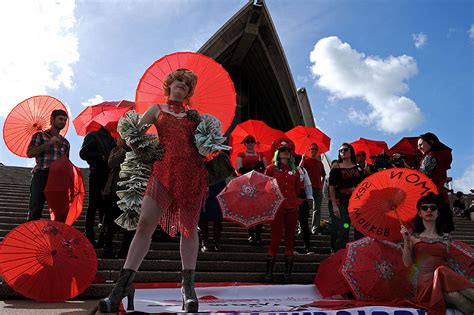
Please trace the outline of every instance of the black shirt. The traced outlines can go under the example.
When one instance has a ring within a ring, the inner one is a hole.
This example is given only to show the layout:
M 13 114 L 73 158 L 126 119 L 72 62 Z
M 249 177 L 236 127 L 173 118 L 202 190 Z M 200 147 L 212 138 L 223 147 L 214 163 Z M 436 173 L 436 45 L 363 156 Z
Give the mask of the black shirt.
M 336 191 L 340 191 L 341 189 L 350 188 L 355 188 L 365 177 L 364 170 L 359 166 L 355 166 L 351 168 L 337 168 L 331 169 L 329 176 L 329 186 L 336 186 Z

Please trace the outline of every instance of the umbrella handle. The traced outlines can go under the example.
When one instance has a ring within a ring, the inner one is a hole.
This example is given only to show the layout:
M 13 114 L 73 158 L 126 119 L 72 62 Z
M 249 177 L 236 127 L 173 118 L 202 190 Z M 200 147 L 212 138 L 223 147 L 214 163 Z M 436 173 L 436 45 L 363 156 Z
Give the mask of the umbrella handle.
M 403 224 L 398 213 L 397 209 L 395 208 L 394 210 L 398 220 L 401 225 L 403 225 Z

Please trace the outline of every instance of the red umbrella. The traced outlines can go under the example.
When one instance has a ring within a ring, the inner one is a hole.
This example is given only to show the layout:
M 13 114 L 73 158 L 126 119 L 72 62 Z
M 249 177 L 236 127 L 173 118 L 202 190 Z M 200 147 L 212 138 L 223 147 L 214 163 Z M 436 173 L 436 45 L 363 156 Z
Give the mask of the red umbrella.
M 198 53 L 186 52 L 179 52 L 167 55 L 158 60 L 147 69 L 140 80 L 136 92 L 136 108 L 139 113 L 144 113 L 151 105 L 160 104 L 165 104 L 167 100 L 163 90 L 163 83 L 165 79 L 169 74 L 178 69 L 183 68 L 193 71 L 198 77 L 197 85 L 190 101 L 190 107 L 198 111 L 202 114 L 211 114 L 221 121 L 223 134 L 229 128 L 235 115 L 236 103 L 236 95 L 233 82 L 226 70 L 221 65 L 211 58 Z
M 400 246 L 391 242 L 385 241 L 379 241 L 368 237 L 364 238 L 348 244 L 346 250 L 346 256 L 341 266 L 340 271 L 355 297 L 361 300 L 376 300 L 387 301 L 408 299 L 412 294 L 412 288 L 409 279 L 409 269 L 404 266 L 402 259 L 402 251 Z
M 226 187 L 216 196 L 222 210 L 224 218 L 237 223 L 247 228 L 273 220 L 277 211 L 284 199 L 282 194 L 275 179 L 255 171 L 251 171 L 230 181 Z
M 97 259 L 95 251 L 90 243 L 81 232 L 67 225 L 55 221 L 37 220 L 22 224 L 11 231 L 4 239 L 0 251 L 0 269 L 5 280 L 15 291 L 24 296 L 40 302 L 58 302 L 73 298 L 89 287 L 97 271 Z
M 245 145 L 241 143 L 247 136 L 252 136 L 256 139 L 255 151 L 264 153 L 269 164 L 272 158 L 270 150 L 273 141 L 279 138 L 285 137 L 285 135 L 282 131 L 269 127 L 265 122 L 257 120 L 248 120 L 237 125 L 229 136 L 229 144 L 232 148 L 231 160 L 235 166 L 237 154 L 246 150 Z
M 356 153 L 358 151 L 364 151 L 366 154 L 366 158 L 367 156 L 368 160 L 370 156 L 374 156 L 388 151 L 388 147 L 387 143 L 383 141 L 373 140 L 363 138 L 359 138 L 359 139 L 351 143 Z M 373 163 L 373 159 L 370 159 L 372 161 Z
M 400 228 L 400 224 L 410 226 L 417 213 L 416 204 L 420 197 L 430 192 L 437 193 L 437 188 L 427 176 L 418 171 L 406 168 L 394 168 L 380 171 L 368 177 L 361 182 L 352 193 L 349 205 L 349 214 L 352 222 L 355 228 L 365 235 L 378 239 L 397 241 L 401 239 Z
M 317 271 L 314 281 L 314 283 L 318 289 L 324 299 L 332 296 L 345 294 L 351 291 L 342 275 L 339 271 L 346 256 L 346 249 L 340 249 L 335 253 L 324 259 L 320 264 Z
M 297 126 L 284 134 L 295 143 L 296 148 L 294 153 L 301 155 L 306 154 L 307 149 L 309 148 L 312 143 L 316 143 L 319 149 L 319 153 L 322 154 L 329 151 L 331 139 L 325 134 L 317 128 L 304 126 Z
M 90 132 L 99 130 L 102 126 L 106 129 L 116 138 L 118 138 L 117 127 L 119 119 L 127 112 L 135 108 L 135 103 L 130 101 L 123 100 L 121 101 L 115 101 L 105 102 L 95 105 L 86 107 L 73 121 L 77 134 L 83 136 Z
M 462 275 L 471 281 L 474 281 L 474 249 L 467 244 L 460 241 L 452 241 L 449 246 L 449 255 L 448 262 L 450 267 L 456 272 Z
M 50 96 L 42 95 L 32 97 L 25 100 L 15 106 L 6 118 L 3 129 L 3 136 L 6 145 L 12 153 L 22 157 L 27 157 L 27 149 L 33 134 L 39 131 L 47 130 L 51 127 L 50 120 L 51 114 L 53 110 L 60 109 L 67 112 L 65 105 L 57 99 Z M 68 130 L 69 120 L 68 120 L 65 127 L 60 132 L 61 136 L 65 136 Z
M 82 211 L 85 192 L 82 174 L 80 169 L 72 164 L 70 160 L 66 157 L 62 157 L 51 164 L 47 183 L 44 191 L 49 208 L 51 217 L 51 220 L 65 223 L 69 225 L 73 224 L 75 220 L 79 217 Z
M 389 149 L 387 153 L 391 156 L 396 153 L 402 155 L 410 166 L 415 166 L 419 165 L 421 158 L 422 154 L 418 149 L 417 144 L 419 137 L 404 137 L 402 139 Z

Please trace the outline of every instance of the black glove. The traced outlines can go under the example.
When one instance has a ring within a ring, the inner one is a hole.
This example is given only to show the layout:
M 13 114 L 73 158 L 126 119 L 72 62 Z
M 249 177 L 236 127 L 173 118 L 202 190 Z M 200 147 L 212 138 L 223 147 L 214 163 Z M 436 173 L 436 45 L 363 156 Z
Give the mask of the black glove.
M 258 162 L 255 167 L 255 170 L 259 170 L 261 171 L 265 169 L 265 167 L 263 161 L 258 161 Z

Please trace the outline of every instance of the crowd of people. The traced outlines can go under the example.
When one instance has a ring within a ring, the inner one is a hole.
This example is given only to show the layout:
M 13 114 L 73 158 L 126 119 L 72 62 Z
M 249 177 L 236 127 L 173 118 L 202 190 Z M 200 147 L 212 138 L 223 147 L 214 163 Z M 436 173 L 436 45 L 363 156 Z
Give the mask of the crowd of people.
M 197 77 L 190 70 L 180 69 L 168 75 L 164 83 L 165 94 L 169 97 L 167 103 L 150 107 L 140 120 L 139 126 L 154 125 L 158 132 L 160 142 L 166 150 L 161 159 L 155 161 L 142 204 L 138 226 L 135 231 L 127 231 L 117 226 L 115 220 L 121 212 L 117 205 L 117 186 L 121 164 L 127 152 L 136 149 L 127 145 L 123 139 L 115 140 L 105 128 L 86 134 L 79 156 L 89 164 L 89 203 L 86 214 L 85 227 L 86 236 L 93 245 L 103 249 L 103 258 L 126 258 L 115 286 L 108 297 L 100 301 L 98 308 L 103 312 L 116 312 L 122 299 L 128 297 L 129 307 L 133 308 L 134 289 L 132 283 L 137 270 L 149 249 L 153 234 L 158 227 L 171 236 L 179 235 L 182 266 L 183 311 L 198 312 L 198 301 L 194 288 L 195 269 L 198 251 L 220 251 L 223 216 L 215 196 L 224 189 L 230 178 L 242 175 L 253 170 L 275 178 L 285 199 L 271 224 L 271 238 L 267 251 L 265 280 L 271 282 L 279 245 L 284 240 L 285 282 L 291 283 L 291 278 L 296 235 L 299 228 L 305 246 L 298 253 L 309 254 L 314 251 L 310 241 L 311 235 L 322 233 L 320 224 L 323 195 L 327 196 L 330 219 L 331 250 L 335 252 L 348 244 L 351 224 L 348 212 L 348 204 L 354 190 L 363 179 L 379 169 L 368 163 L 365 151 L 356 152 L 350 143 L 344 143 L 339 147 L 337 159 L 332 162 L 327 175 L 317 143 L 312 143 L 309 148 L 310 155 L 296 156 L 294 143 L 288 138 L 277 139 L 272 145 L 273 157 L 269 162 L 264 153 L 255 151 L 256 139 L 251 135 L 242 140 L 246 151 L 238 152 L 235 166 L 231 164 L 229 156 L 225 151 L 216 153 L 224 166 L 215 174 L 208 169 L 194 142 L 194 131 L 199 121 L 199 115 L 188 107 L 188 103 L 197 83 Z M 426 239 L 436 239 L 454 230 L 453 215 L 444 186 L 451 160 L 444 152 L 445 147 L 433 133 L 427 133 L 419 136 L 418 147 L 423 156 L 420 165 L 408 165 L 403 161 L 405 167 L 416 168 L 431 178 L 438 188 L 441 198 L 436 204 L 431 200 L 420 201 L 419 213 L 425 228 L 415 235 L 402 227 L 405 240 L 403 260 L 410 266 L 425 246 L 417 245 Z M 49 164 L 58 158 L 69 155 L 69 142 L 59 134 L 68 119 L 67 112 L 55 110 L 51 116 L 51 129 L 35 134 L 28 149 L 28 157 L 36 157 L 36 165 L 33 170 L 28 220 L 40 219 L 45 199 L 43 191 L 47 181 Z M 263 225 L 258 225 L 248 230 L 250 246 L 266 246 L 262 237 Z M 461 192 L 453 205 L 454 215 L 469 216 L 474 206 L 466 207 Z M 462 297 L 472 300 L 471 291 L 462 288 L 459 295 L 449 293 L 446 301 L 456 304 Z M 116 253 L 113 240 L 118 231 L 123 234 L 120 250 Z M 435 229 L 427 222 L 429 213 L 439 222 Z M 442 260 L 430 265 L 430 275 L 443 264 Z M 213 222 L 213 241 L 211 246 L 209 234 L 209 221 Z M 354 240 L 364 236 L 354 229 Z M 424 288 L 435 280 L 424 279 Z M 393 159 L 404 159 L 401 155 L 394 154 Z M 97 239 L 95 233 L 97 227 L 100 233 Z M 430 248 L 426 254 L 432 255 Z M 96 211 L 99 219 L 96 223 Z

